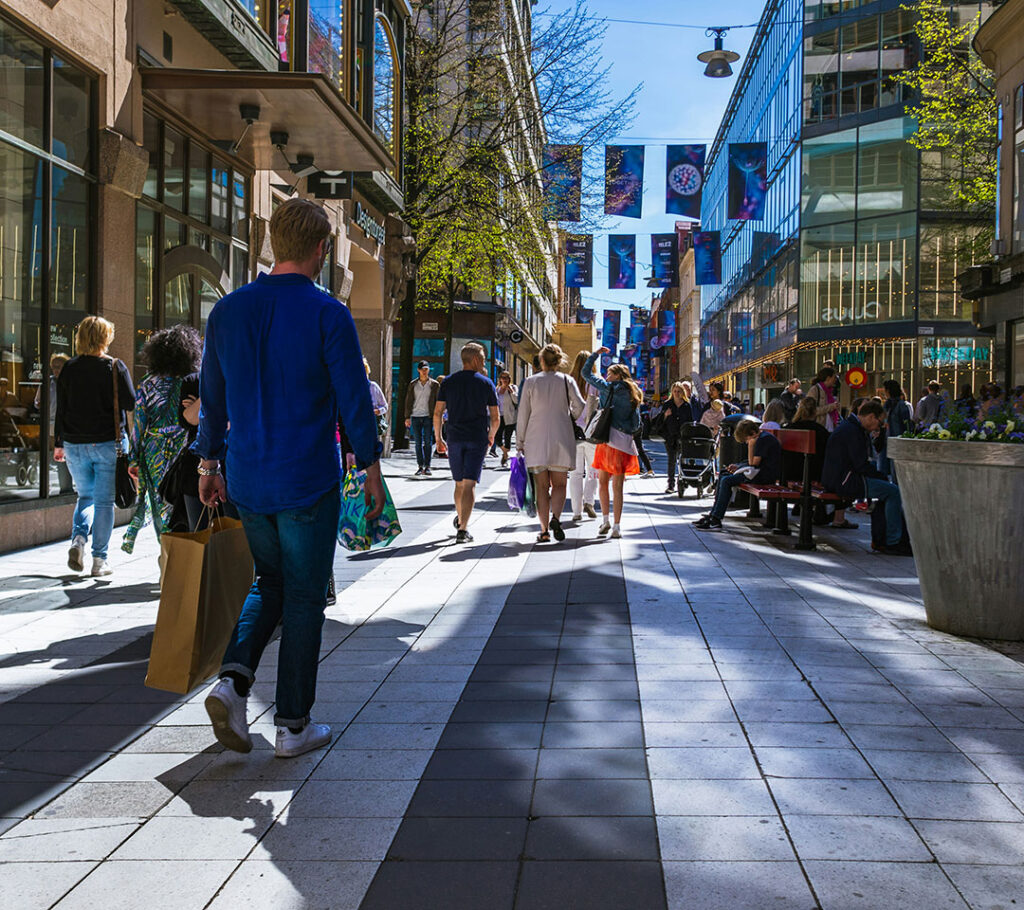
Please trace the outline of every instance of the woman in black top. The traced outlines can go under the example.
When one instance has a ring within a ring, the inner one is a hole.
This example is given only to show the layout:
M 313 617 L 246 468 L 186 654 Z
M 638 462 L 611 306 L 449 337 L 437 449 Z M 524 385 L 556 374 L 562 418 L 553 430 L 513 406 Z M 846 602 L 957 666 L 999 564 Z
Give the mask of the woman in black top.
M 127 412 L 134 409 L 135 393 L 128 369 L 122 361 L 106 356 L 114 337 L 114 324 L 100 317 L 88 316 L 77 327 L 76 348 L 79 354 L 63 366 L 56 384 L 57 398 L 54 422 L 54 459 L 59 462 L 66 460 L 79 495 L 74 515 L 68 567 L 79 573 L 85 568 L 84 556 L 87 539 L 92 535 L 92 576 L 106 576 L 112 572 L 107 563 L 108 545 L 113 530 L 117 446 L 115 426 L 120 421 L 122 437 L 120 443 L 127 452 Z M 114 415 L 115 381 L 117 388 L 118 415 Z
M 668 473 L 666 493 L 674 493 L 680 442 L 680 431 L 683 424 L 694 422 L 690 403 L 691 397 L 685 383 L 677 382 L 673 385 L 671 396 L 663 408 L 660 417 L 662 424 L 668 463 Z

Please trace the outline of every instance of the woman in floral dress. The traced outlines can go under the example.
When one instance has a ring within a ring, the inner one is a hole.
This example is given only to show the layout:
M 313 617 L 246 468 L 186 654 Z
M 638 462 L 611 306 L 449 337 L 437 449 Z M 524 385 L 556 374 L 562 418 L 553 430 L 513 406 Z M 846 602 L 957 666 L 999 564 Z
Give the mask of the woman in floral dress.
M 198 332 L 193 327 L 181 325 L 155 332 L 144 347 L 141 357 L 148 371 L 137 387 L 131 471 L 138 476 L 138 500 L 134 515 L 126 531 L 121 549 L 131 554 L 138 532 L 152 520 L 158 539 L 170 517 L 171 506 L 162 502 L 158 494 L 158 488 L 165 474 L 187 443 L 187 432 L 180 424 L 183 379 L 199 369 L 203 345 Z

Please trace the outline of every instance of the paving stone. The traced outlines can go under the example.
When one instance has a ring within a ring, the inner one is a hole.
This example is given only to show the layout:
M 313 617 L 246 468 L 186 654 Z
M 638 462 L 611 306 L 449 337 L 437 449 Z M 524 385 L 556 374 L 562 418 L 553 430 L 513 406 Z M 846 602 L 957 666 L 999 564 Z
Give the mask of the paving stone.
M 957 753 L 899 750 L 865 750 L 862 754 L 882 780 L 904 780 L 970 782 L 988 782 L 986 777 L 967 757 Z
M 812 884 L 824 907 L 844 910 L 848 908 L 887 907 L 926 907 L 930 910 L 964 910 L 968 907 L 936 864 L 918 863 L 866 862 L 833 862 L 809 861 L 804 864 Z
M 655 862 L 580 862 L 528 861 L 523 863 L 516 904 L 517 910 L 564 910 L 569 907 L 585 907 L 589 910 L 620 910 L 624 907 L 642 907 L 646 910 L 661 910 L 667 906 L 660 865 Z
M 400 823 L 399 818 L 330 818 L 290 817 L 272 825 L 252 852 L 250 858 L 299 861 L 382 861 Z
M 112 854 L 113 860 L 239 860 L 245 857 L 273 822 L 272 807 L 268 804 L 253 801 L 234 817 L 196 816 L 190 817 L 158 815 L 145 823 Z
M 555 722 L 545 724 L 542 742 L 543 748 L 627 748 L 643 746 L 643 729 L 639 722 L 623 722 L 585 721 L 583 722 Z
M 211 910 L 236 910 L 240 907 L 272 907 L 276 910 L 357 910 L 378 868 L 377 862 L 336 862 L 245 860 L 232 874 L 209 906 Z
M 904 818 L 795 815 L 786 817 L 786 824 L 795 846 L 797 854 L 802 861 L 811 860 L 886 861 L 905 862 L 930 862 L 933 858 L 916 831 Z
M 1024 864 L 1024 822 L 939 821 L 935 820 L 915 820 L 914 824 L 940 863 L 993 864 Z
M 908 817 L 927 819 L 939 819 L 1024 822 L 1024 815 L 992 784 L 984 784 L 923 781 L 891 781 L 888 786 Z
M 539 751 L 539 760 L 536 770 L 536 779 L 648 779 L 647 763 L 643 751 L 636 748 L 583 748 L 579 749 L 565 748 L 545 748 Z
M 170 786 L 151 780 L 128 782 L 80 783 L 69 789 L 38 811 L 37 816 L 43 818 L 104 818 L 145 817 L 153 814 L 172 798 L 175 792 L 185 785 L 184 780 Z
M 437 745 L 437 749 L 484 748 L 539 748 L 544 728 L 542 723 L 459 723 L 453 722 L 446 725 Z
M 651 779 L 760 779 L 761 774 L 749 748 L 709 748 L 692 747 L 688 748 L 648 748 L 647 759 Z
M 425 817 L 524 817 L 529 814 L 533 785 L 530 781 L 506 781 L 425 781 L 420 784 L 409 806 L 406 816 Z
M 1004 910 L 1020 903 L 1020 898 L 1016 896 L 1024 893 L 1024 866 L 1020 865 L 957 864 L 947 863 L 942 867 L 973 910 Z
M 881 783 L 875 780 L 833 780 L 776 778 L 770 781 L 769 786 L 782 814 L 786 817 L 794 815 L 903 816 L 902 812 Z
M 794 862 L 738 862 L 734 861 L 692 862 L 665 861 L 663 865 L 669 910 L 763 910 L 768 907 L 778 910 L 817 910 L 818 904 L 812 895 L 798 863 Z
M 532 804 L 532 816 L 601 816 L 610 815 L 633 816 L 653 816 L 650 784 L 645 780 L 540 780 L 536 782 Z
M 454 910 L 481 910 L 484 900 L 489 910 L 512 910 L 518 867 L 517 862 L 471 862 L 441 861 L 437 862 L 388 862 L 381 865 L 361 905 L 361 910 L 393 910 L 418 906 Z
M 138 910 L 140 895 L 144 895 L 146 910 L 181 910 L 186 907 L 202 906 L 212 898 L 222 883 L 230 876 L 237 863 L 212 860 L 194 861 L 153 861 L 145 862 L 108 860 L 100 865 L 55 907 L 64 910 Z
M 0 864 L 20 863 L 43 859 L 77 862 L 103 860 L 136 831 L 140 822 L 139 818 L 130 818 L 62 819 L 38 818 L 23 821 L 0 837 Z
M 464 749 L 460 750 L 442 750 L 435 753 L 428 763 L 422 775 L 422 780 L 497 779 L 534 779 L 538 760 L 538 750 L 486 749 Z
M 775 862 L 796 859 L 778 815 L 762 817 L 754 816 L 717 817 L 697 816 L 663 816 L 658 818 L 658 831 L 662 857 L 666 860 L 707 861 L 748 861 Z
M 387 854 L 387 859 L 405 862 L 419 861 L 514 861 L 520 858 L 527 835 L 527 820 L 523 818 L 407 818 L 402 823 Z
M 47 910 L 97 866 L 97 862 L 75 861 L 61 862 L 19 862 L 6 864 L 0 877 L 0 905 L 19 910 Z
M 651 784 L 658 816 L 674 815 L 695 816 L 775 816 L 776 810 L 763 780 L 653 780 Z
M 765 776 L 771 778 L 854 778 L 874 779 L 876 774 L 855 749 L 760 747 L 755 752 Z
M 530 822 L 523 856 L 527 860 L 591 860 L 595 861 L 624 860 L 639 860 L 656 861 L 659 857 L 658 835 L 653 818 L 596 816 L 592 817 L 542 817 Z

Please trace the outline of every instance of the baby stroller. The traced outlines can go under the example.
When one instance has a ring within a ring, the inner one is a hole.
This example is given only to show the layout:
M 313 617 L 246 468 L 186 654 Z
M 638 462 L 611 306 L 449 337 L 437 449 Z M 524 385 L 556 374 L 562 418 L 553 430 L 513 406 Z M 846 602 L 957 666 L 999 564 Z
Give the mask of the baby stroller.
M 715 464 L 715 440 L 711 429 L 705 425 L 694 423 L 687 423 L 680 428 L 679 468 L 677 478 L 677 492 L 679 499 L 684 497 L 688 485 L 696 488 L 698 498 L 702 497 L 705 489 L 713 488 L 717 479 Z

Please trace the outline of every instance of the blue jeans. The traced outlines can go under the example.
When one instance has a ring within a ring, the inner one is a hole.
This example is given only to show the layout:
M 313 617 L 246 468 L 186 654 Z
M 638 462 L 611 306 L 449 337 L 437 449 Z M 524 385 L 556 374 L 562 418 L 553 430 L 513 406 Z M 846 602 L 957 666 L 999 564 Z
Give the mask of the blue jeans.
M 78 493 L 78 498 L 73 518 L 72 538 L 81 537 L 87 540 L 92 535 L 92 557 L 99 559 L 107 559 L 108 548 L 114 525 L 114 513 L 116 458 L 117 454 L 115 444 L 112 440 L 104 443 L 79 444 L 65 443 L 64 448 L 66 461 Z
M 747 478 L 742 474 L 738 473 L 734 474 L 723 473 L 719 479 L 714 504 L 709 515 L 720 520 L 724 517 L 732 496 L 733 488 L 747 482 Z
M 896 546 L 902 541 L 903 520 L 900 491 L 898 485 L 876 478 L 865 478 L 868 498 L 876 499 L 884 504 L 886 524 L 886 545 L 891 546 Z
M 247 597 L 223 659 L 222 671 L 235 671 L 252 681 L 263 652 L 280 622 L 282 626 L 277 679 L 275 724 L 296 728 L 306 725 L 315 698 L 317 671 L 328 584 L 332 572 L 341 498 L 337 485 L 311 506 L 268 515 L 239 511 L 255 565 L 256 581 Z
M 411 436 L 419 468 L 430 468 L 433 441 L 433 433 L 432 416 L 412 416 L 411 421 Z

